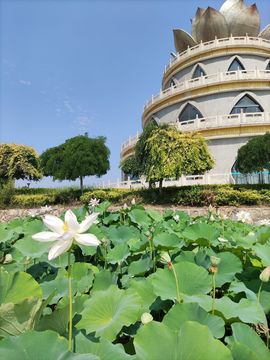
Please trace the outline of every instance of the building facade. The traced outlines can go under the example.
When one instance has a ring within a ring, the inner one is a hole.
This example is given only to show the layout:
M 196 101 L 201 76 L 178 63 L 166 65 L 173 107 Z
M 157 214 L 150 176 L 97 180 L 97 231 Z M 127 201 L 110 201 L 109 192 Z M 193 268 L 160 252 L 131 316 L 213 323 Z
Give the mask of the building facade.
M 209 149 L 215 160 L 215 166 L 206 177 L 201 177 L 202 183 L 226 183 L 243 181 L 243 177 L 236 173 L 234 167 L 238 149 L 254 136 L 265 134 L 270 128 L 270 25 L 260 32 L 260 18 L 256 5 L 246 6 L 243 0 L 226 0 L 219 11 L 209 7 L 205 9 L 198 8 L 196 15 L 192 20 L 192 36 L 180 29 L 174 30 L 174 40 L 176 53 L 172 53 L 172 57 L 163 74 L 162 83 L 162 89 L 145 104 L 142 116 L 142 128 L 150 121 L 154 120 L 159 124 L 174 124 L 181 132 L 198 131 L 207 139 Z M 123 144 L 121 151 L 121 161 L 133 153 L 138 135 Z M 256 181 L 256 175 L 248 181 Z

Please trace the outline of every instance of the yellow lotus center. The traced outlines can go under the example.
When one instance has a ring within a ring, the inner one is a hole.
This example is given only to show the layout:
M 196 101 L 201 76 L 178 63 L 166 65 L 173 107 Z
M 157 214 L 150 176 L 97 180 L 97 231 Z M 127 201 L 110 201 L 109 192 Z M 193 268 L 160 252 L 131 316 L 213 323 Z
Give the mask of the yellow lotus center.
M 63 229 L 64 232 L 67 232 L 69 229 L 67 222 L 64 222 Z

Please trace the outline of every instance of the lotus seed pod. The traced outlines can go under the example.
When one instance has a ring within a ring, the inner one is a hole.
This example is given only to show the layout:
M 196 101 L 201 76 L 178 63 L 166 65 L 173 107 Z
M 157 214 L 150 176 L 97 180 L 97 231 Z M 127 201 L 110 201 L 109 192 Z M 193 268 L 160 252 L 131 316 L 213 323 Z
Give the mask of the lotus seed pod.
M 261 281 L 264 282 L 268 282 L 270 277 L 270 266 L 267 267 L 261 272 L 260 277 L 259 275 Z
M 141 321 L 144 325 L 152 321 L 153 320 L 153 316 L 149 313 L 143 313 L 141 317 Z

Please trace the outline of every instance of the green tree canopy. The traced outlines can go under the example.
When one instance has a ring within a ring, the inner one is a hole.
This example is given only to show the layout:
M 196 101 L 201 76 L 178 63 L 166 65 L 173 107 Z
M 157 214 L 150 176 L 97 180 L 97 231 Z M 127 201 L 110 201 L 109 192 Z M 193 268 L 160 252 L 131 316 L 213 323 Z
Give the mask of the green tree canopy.
M 237 171 L 239 171 L 244 174 L 263 171 L 265 169 L 270 170 L 270 133 L 266 133 L 265 135 L 255 137 L 250 140 L 243 146 L 238 150 L 238 153 L 235 166 Z
M 52 176 L 54 180 L 74 180 L 80 178 L 81 191 L 83 189 L 83 177 L 88 176 L 100 176 L 106 174 L 110 167 L 109 160 L 110 151 L 105 144 L 106 138 L 104 137 L 90 138 L 86 135 L 74 137 L 65 141 L 65 143 L 55 147 L 47 149 L 41 156 L 41 165 L 45 176 Z
M 3 181 L 19 179 L 34 180 L 38 180 L 42 178 L 42 173 L 40 167 L 40 161 L 38 153 L 30 146 L 13 144 L 0 144 L 0 177 Z
M 135 156 L 135 154 L 129 156 L 121 162 L 120 167 L 124 173 L 132 177 L 140 176 L 139 165 Z
M 145 173 L 147 181 L 160 181 L 160 188 L 162 185 L 162 180 L 166 178 L 178 178 L 182 175 L 195 174 L 202 174 L 209 170 L 213 167 L 214 162 L 208 150 L 205 139 L 196 133 L 182 133 L 173 127 L 160 127 L 153 130 L 150 137 L 147 139 L 145 148 L 147 155 L 145 163 Z

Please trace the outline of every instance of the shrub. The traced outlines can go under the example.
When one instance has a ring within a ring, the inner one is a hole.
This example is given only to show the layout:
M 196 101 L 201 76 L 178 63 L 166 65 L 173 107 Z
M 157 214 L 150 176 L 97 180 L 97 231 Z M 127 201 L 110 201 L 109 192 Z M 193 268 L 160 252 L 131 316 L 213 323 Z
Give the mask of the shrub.
M 39 194 L 35 195 L 15 195 L 13 199 L 13 205 L 20 207 L 29 207 L 42 206 L 52 204 L 56 203 L 55 202 L 55 196 L 52 194 Z
M 14 183 L 13 181 L 9 181 L 5 182 L 1 182 L 0 187 L 0 207 L 4 207 L 8 206 L 12 203 L 15 192 Z

